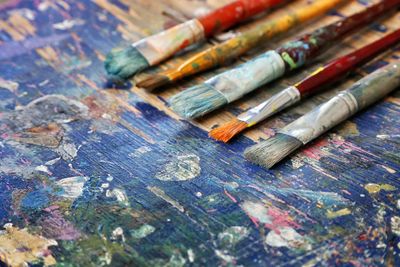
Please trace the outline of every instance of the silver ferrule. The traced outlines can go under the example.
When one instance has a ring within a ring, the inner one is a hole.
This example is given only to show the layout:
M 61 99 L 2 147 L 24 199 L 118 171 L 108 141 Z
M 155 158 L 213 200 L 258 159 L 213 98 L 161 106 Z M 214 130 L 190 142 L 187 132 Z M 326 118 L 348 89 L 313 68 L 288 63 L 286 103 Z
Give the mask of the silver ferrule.
M 325 132 L 348 118 L 358 111 L 358 103 L 354 96 L 350 92 L 346 91 L 341 93 L 301 117 L 288 125 L 278 132 L 297 138 L 304 144 L 306 144 L 319 136 Z
M 299 90 L 294 86 L 290 86 L 282 91 L 272 96 L 272 97 L 253 108 L 239 115 L 237 119 L 241 121 L 246 122 L 249 127 L 267 118 L 289 106 L 300 101 L 301 97 Z
M 136 48 L 147 61 L 150 65 L 154 65 L 173 55 L 182 48 L 199 41 L 205 39 L 204 30 L 203 26 L 197 19 L 193 19 L 181 24 L 175 26 L 169 29 L 154 35 L 150 36 L 139 41 L 131 45 Z
M 285 71 L 285 63 L 279 54 L 274 51 L 269 51 L 252 60 L 240 65 L 233 69 L 224 72 L 206 81 L 205 83 L 211 86 L 225 97 L 228 103 L 235 101 L 244 95 L 265 84 L 283 75 Z

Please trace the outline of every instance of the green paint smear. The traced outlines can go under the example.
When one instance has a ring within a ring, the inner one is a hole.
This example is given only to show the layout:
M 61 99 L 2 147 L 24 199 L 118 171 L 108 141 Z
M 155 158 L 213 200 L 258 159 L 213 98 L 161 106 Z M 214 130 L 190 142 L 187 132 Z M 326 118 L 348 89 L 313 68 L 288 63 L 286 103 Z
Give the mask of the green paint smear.
M 198 63 L 194 62 L 190 65 L 194 68 L 193 69 L 197 70 L 201 67 L 200 66 Z
M 283 52 L 281 55 L 284 60 L 284 61 L 288 63 L 291 69 L 293 69 L 297 68 L 297 64 L 295 62 L 290 56 L 287 52 Z
M 142 225 L 139 229 L 135 229 L 131 230 L 130 231 L 131 236 L 136 239 L 140 239 L 145 237 L 151 234 L 155 231 L 155 228 L 153 226 L 146 224 L 144 225 Z
M 56 266 L 64 267 L 87 266 L 149 266 L 145 259 L 141 258 L 136 251 L 128 246 L 108 241 L 98 236 L 91 236 L 85 239 L 77 241 L 63 241 L 60 245 L 63 251 L 52 253 L 56 256 L 57 262 Z M 63 255 L 60 257 L 57 256 Z

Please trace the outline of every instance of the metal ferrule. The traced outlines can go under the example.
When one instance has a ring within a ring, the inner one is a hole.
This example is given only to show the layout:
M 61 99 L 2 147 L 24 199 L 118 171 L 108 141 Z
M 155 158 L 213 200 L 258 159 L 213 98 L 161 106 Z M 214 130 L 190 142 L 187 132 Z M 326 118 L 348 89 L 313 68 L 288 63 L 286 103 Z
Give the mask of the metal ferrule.
M 305 144 L 316 138 L 325 132 L 348 118 L 358 111 L 372 104 L 400 86 L 400 60 L 377 70 L 361 79 L 345 91 L 340 93 L 327 102 L 321 105 L 285 127 L 279 132 L 296 138 Z
M 290 106 L 299 101 L 300 101 L 301 97 L 299 90 L 295 86 L 291 86 L 276 94 L 272 96 L 272 97 L 253 108 L 239 115 L 237 119 L 241 121 L 246 122 L 249 127 L 267 118 L 289 106 Z
M 305 144 L 316 138 L 325 132 L 348 118 L 358 111 L 358 103 L 354 96 L 349 91 L 345 91 L 334 97 L 298 119 L 288 125 L 278 132 L 297 138 L 304 144 Z
M 204 33 L 204 29 L 200 22 L 196 19 L 193 19 L 186 22 L 173 27 L 157 34 L 150 36 L 132 44 L 142 55 L 147 60 L 150 65 L 154 65 L 169 57 L 175 53 L 183 47 L 192 44 L 201 40 L 205 39 Z
M 204 82 L 212 87 L 224 96 L 229 103 L 237 99 L 259 87 L 283 75 L 285 71 L 285 63 L 279 54 L 274 51 L 269 51 L 252 60 L 238 66 L 238 67 L 222 73 Z

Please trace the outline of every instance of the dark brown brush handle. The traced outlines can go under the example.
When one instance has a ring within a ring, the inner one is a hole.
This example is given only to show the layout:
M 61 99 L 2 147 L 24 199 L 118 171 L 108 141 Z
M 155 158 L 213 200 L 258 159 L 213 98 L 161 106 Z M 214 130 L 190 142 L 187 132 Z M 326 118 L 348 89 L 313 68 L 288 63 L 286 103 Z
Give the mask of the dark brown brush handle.
M 376 41 L 357 50 L 337 59 L 336 59 L 320 69 L 314 74 L 297 83 L 295 86 L 298 89 L 302 96 L 319 91 L 322 87 L 322 85 L 333 82 L 341 78 L 345 74 L 354 69 L 360 64 L 367 61 L 373 57 L 387 49 L 392 45 L 400 41 L 400 29 L 399 29 L 391 33 Z
M 383 14 L 393 8 L 400 5 L 400 0 L 384 0 L 379 3 L 367 8 L 363 11 L 321 28 L 294 41 L 287 43 L 276 50 L 281 56 L 285 62 L 286 72 L 300 67 L 304 65 L 314 58 L 323 51 L 323 49 L 333 44 L 335 41 L 351 31 L 372 21 L 377 17 Z

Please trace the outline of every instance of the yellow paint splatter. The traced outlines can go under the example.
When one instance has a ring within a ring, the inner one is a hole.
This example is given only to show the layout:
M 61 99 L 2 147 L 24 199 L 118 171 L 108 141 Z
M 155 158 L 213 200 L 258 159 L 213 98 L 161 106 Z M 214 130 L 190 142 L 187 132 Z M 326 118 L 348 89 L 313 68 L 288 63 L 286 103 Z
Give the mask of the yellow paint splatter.
M 374 194 L 378 193 L 382 190 L 387 191 L 394 191 L 397 189 L 393 186 L 388 184 L 381 184 L 369 183 L 364 186 L 364 187 L 370 194 Z
M 9 224 L 4 225 L 5 231 L 0 231 L 0 260 L 4 262 L 7 266 L 18 267 L 26 266 L 30 263 L 33 263 L 42 260 L 45 266 L 56 265 L 56 261 L 47 247 L 57 245 L 56 241 L 51 239 L 47 239 L 41 236 L 32 235 L 25 229 L 21 230 Z
M 355 123 L 348 121 L 346 121 L 340 128 L 338 131 L 339 135 L 344 136 L 342 137 L 355 136 L 359 136 L 359 132 Z
M 326 214 L 327 218 L 330 219 L 331 219 L 347 215 L 351 214 L 351 210 L 348 208 L 345 208 L 335 211 L 328 210 Z

